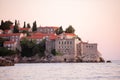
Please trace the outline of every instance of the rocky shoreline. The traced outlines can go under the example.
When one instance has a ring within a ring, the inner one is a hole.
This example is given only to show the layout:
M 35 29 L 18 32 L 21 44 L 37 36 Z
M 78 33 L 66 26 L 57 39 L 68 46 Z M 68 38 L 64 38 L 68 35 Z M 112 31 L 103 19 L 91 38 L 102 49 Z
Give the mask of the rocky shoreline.
M 0 66 L 14 66 L 15 63 L 13 61 L 5 59 L 5 58 L 0 57 Z
M 89 61 L 75 60 L 68 60 L 70 61 L 64 60 L 54 60 L 52 59 L 50 60 L 46 58 L 41 58 L 31 57 L 33 58 L 29 57 L 16 57 L 12 58 L 14 57 L 11 57 L 7 58 L 9 57 L 5 58 L 0 57 L 0 66 L 14 66 L 15 63 L 106 63 L 104 62 L 109 63 L 106 61 L 102 58 L 101 57 L 100 61 Z

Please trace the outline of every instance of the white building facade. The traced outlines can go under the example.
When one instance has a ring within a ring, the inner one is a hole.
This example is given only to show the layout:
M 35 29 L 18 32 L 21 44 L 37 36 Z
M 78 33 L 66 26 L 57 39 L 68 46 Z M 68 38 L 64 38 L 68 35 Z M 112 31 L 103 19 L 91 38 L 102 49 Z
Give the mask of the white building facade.
M 37 28 L 37 32 L 39 32 L 45 34 L 51 34 L 55 33 L 55 32 L 59 27 L 50 26 L 48 27 L 49 26 L 41 27 L 41 26 Z

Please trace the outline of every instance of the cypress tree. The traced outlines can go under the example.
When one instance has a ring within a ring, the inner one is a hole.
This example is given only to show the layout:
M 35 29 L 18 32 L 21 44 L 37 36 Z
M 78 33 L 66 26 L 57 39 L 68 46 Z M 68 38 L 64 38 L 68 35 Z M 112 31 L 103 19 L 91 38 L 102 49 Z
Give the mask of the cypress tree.
M 26 22 L 24 20 L 24 24 L 23 28 L 26 28 Z
M 30 24 L 28 22 L 27 27 L 27 28 L 31 28 Z
M 57 36 L 58 35 L 62 33 L 63 33 L 63 29 L 61 25 L 56 31 Z
M 37 31 L 37 26 L 36 22 L 37 21 L 33 22 L 33 23 L 32 31 L 34 31 L 32 32 Z
M 14 26 L 13 33 L 19 33 L 19 29 L 18 24 L 16 19 L 15 21 L 15 25 Z

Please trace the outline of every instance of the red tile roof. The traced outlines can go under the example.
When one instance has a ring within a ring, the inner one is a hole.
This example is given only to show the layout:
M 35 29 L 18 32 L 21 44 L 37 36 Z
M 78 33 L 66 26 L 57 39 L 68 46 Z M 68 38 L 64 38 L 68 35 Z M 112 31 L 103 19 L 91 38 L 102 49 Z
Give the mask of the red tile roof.
M 4 32 L 8 32 L 10 30 L 4 30 Z
M 10 34 L 0 34 L 0 37 L 5 37 L 16 36 L 20 36 L 21 33 L 12 33 Z
M 19 28 L 19 30 L 23 30 L 27 31 L 31 28 Z
M 38 33 L 33 33 L 32 36 L 45 36 L 47 35 L 42 33 L 36 32 Z
M 51 39 L 56 39 L 58 37 L 54 34 L 49 34 L 37 33 L 33 33 L 35 34 L 31 34 L 33 35 L 28 37 L 28 38 L 33 39 L 40 39 L 47 36 Z
M 42 39 L 44 37 L 42 36 L 29 36 L 26 38 L 31 39 Z
M 16 42 L 14 41 L 5 41 L 4 44 L 14 44 Z
M 54 36 L 50 36 L 51 41 L 52 40 L 55 40 L 57 37 L 55 34 Z
M 65 35 L 72 36 L 77 36 L 73 33 L 65 33 Z

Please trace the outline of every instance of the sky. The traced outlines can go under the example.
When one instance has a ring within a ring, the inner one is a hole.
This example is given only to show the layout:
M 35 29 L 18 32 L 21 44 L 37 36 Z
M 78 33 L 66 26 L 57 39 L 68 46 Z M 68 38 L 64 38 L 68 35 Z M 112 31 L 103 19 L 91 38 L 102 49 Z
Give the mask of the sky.
M 20 21 L 21 27 L 23 27 L 24 20 L 26 23 L 30 23 L 32 26 L 32 24 L 36 19 L 37 23 L 37 26 L 61 26 L 65 29 L 70 25 L 72 25 L 75 29 L 76 30 L 75 33 L 84 41 L 86 41 L 90 43 L 97 43 L 98 45 L 98 49 L 99 51 L 106 60 L 120 60 L 120 0 L 0 0 L 0 20 L 10 20 L 14 22 L 16 20 L 15 19 Z

